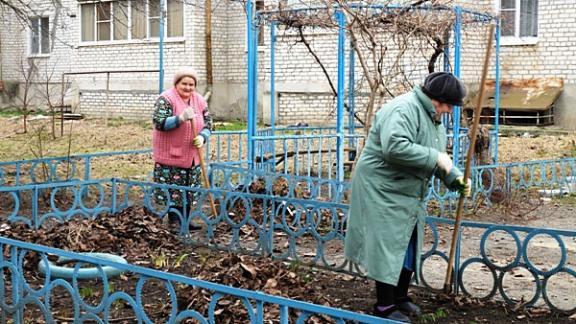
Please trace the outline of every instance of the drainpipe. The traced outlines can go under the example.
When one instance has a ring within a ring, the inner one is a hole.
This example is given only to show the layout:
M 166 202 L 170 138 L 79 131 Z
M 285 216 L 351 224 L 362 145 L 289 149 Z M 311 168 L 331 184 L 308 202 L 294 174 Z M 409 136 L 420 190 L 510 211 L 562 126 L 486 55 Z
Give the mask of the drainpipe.
M 3 77 L 3 61 L 2 42 L 2 34 L 0 31 L 0 92 L 4 90 Z
M 213 73 L 212 50 L 212 37 L 211 39 L 212 31 L 211 24 L 212 18 L 212 9 L 211 0 L 205 0 L 205 29 L 206 67 L 206 81 L 207 83 L 204 97 L 208 103 L 212 94 L 213 80 Z
M 166 8 L 167 4 L 164 2 L 167 0 L 160 0 L 160 15 L 159 38 L 159 82 L 158 86 L 159 90 L 159 94 L 163 92 L 164 78 L 164 34 L 166 14 Z

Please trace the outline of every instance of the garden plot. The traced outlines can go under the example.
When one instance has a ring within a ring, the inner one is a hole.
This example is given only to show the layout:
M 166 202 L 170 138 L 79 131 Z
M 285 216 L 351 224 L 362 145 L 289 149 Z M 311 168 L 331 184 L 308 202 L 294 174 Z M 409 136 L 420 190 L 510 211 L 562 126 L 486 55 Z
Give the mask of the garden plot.
M 314 221 L 317 235 L 293 235 L 303 228 L 310 227 L 310 219 L 298 212 L 303 207 L 285 208 L 286 212 L 277 214 L 271 212 L 284 205 L 265 201 L 276 195 L 287 195 L 288 189 L 277 182 L 271 195 L 258 196 L 257 192 L 263 192 L 262 183 L 257 181 L 248 188 L 255 197 L 247 206 L 242 199 L 223 199 L 228 218 L 195 218 L 195 223 L 203 226 L 203 230 L 187 233 L 184 240 L 192 245 L 182 244 L 177 234 L 182 229 L 170 227 L 141 206 L 129 207 L 113 217 L 102 213 L 93 221 L 66 217 L 71 223 L 46 222 L 38 232 L 32 231 L 22 224 L 2 224 L 3 235 L 41 244 L 77 251 L 95 251 L 121 254 L 131 263 L 196 278 L 351 310 L 369 312 L 373 302 L 372 283 L 364 279 L 309 267 L 307 263 L 316 263 L 326 268 L 343 269 L 343 221 L 346 214 L 344 210 L 334 219 L 330 217 Z M 444 307 L 446 320 L 458 313 L 458 309 L 467 305 L 472 309 L 477 304 L 494 307 L 493 317 L 502 307 L 498 301 L 481 301 L 471 298 L 458 297 L 457 302 L 422 290 L 416 291 L 429 312 L 434 313 L 434 307 Z M 529 301 L 533 284 L 518 284 L 518 280 L 528 283 L 530 276 L 519 269 L 519 275 L 512 273 L 505 280 L 513 280 L 507 293 L 515 304 L 508 306 L 512 317 L 524 315 L 522 305 Z M 468 292 L 477 297 L 486 296 L 487 268 L 471 267 L 465 274 L 464 283 Z M 573 307 L 571 278 L 560 283 L 556 281 L 549 297 L 554 298 L 553 304 L 565 310 Z M 482 232 L 476 229 L 464 229 L 461 257 L 478 256 Z M 218 316 L 222 316 L 222 322 L 242 320 L 242 302 L 233 299 L 219 302 Z M 440 260 L 434 265 L 433 259 L 426 263 L 425 280 L 433 287 L 441 287 L 446 263 Z M 262 245 L 261 228 L 270 221 L 272 215 L 282 216 L 274 221 L 277 226 L 270 256 L 283 261 L 261 256 L 268 246 Z M 138 200 L 143 201 L 144 190 L 126 181 L 126 186 L 117 192 L 117 199 L 121 206 Z M 552 242 L 544 236 L 530 248 L 532 254 L 547 255 L 550 259 L 532 261 L 543 269 L 553 266 L 554 254 L 539 249 L 547 249 Z M 197 292 L 181 298 L 178 290 L 177 307 L 191 307 L 203 312 L 202 299 L 209 304 L 208 293 Z M 514 244 L 497 245 L 497 252 L 489 248 L 488 253 L 497 265 L 514 256 Z M 161 321 L 170 311 L 174 301 L 166 300 L 162 307 L 151 302 L 147 313 Z M 161 282 L 150 281 L 141 292 L 143 297 L 169 295 Z M 436 250 L 447 252 L 450 230 L 447 225 L 436 225 L 438 234 Z M 115 292 L 121 287 L 128 287 L 126 292 L 133 295 L 137 288 L 137 282 L 130 281 L 130 274 L 112 280 L 112 288 Z M 95 282 L 81 287 L 86 300 L 97 300 L 106 292 Z M 42 281 L 35 268 L 40 257 L 31 255 L 26 263 L 29 278 L 39 280 L 34 284 L 41 285 Z M 552 223 L 555 215 L 564 215 L 557 223 L 565 222 L 573 207 L 558 205 L 557 210 L 546 222 Z M 130 318 L 130 306 L 118 302 L 114 315 L 116 319 Z M 236 255 L 197 246 L 206 245 L 260 256 Z M 493 215 L 495 208 L 486 212 L 499 220 L 509 223 L 516 217 L 509 214 Z M 488 243 L 501 241 L 506 243 L 506 235 L 495 231 Z M 573 245 L 566 244 L 569 255 L 565 267 L 573 268 Z M 68 210 L 73 205 L 62 196 L 58 201 L 62 210 Z M 69 318 L 66 308 L 69 303 L 63 302 L 59 318 Z M 310 193 L 300 189 L 301 197 L 296 200 L 304 204 L 302 197 L 310 197 Z M 534 316 L 548 318 L 553 315 L 544 310 Z M 538 218 L 538 214 L 533 211 L 523 216 Z M 318 239 L 332 234 L 332 240 Z M 430 247 L 431 240 L 429 235 L 426 250 Z M 241 223 L 249 218 L 253 222 Z

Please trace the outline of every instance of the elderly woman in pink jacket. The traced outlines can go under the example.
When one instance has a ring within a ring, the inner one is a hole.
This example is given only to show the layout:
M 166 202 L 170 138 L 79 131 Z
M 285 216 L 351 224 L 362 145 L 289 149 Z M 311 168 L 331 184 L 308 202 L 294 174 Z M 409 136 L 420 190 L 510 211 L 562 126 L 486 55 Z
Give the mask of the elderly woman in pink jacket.
M 158 183 L 191 187 L 200 186 L 201 173 L 199 151 L 210 136 L 212 125 L 212 119 L 208 111 L 207 103 L 203 97 L 195 91 L 197 84 L 197 74 L 192 68 L 182 67 L 175 72 L 173 80 L 173 87 L 163 92 L 156 101 L 153 116 L 153 137 L 154 181 Z M 156 202 L 170 207 L 168 214 L 171 223 L 181 222 L 180 214 L 185 220 L 195 199 L 191 193 L 186 196 L 184 190 L 169 190 L 166 197 L 166 191 L 155 190 L 154 197 Z

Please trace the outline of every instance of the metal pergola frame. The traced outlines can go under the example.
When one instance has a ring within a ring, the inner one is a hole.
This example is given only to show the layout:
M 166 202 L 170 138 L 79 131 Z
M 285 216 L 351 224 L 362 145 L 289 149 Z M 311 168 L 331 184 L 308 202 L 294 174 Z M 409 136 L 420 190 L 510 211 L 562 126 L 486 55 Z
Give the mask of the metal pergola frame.
M 275 53 L 277 20 L 273 19 L 271 15 L 280 11 L 256 11 L 254 0 L 249 0 L 246 4 L 247 18 L 248 70 L 247 119 L 248 163 L 253 169 L 256 152 L 254 136 L 257 136 L 257 123 L 258 101 L 257 93 L 258 85 L 258 41 L 259 25 L 268 23 L 270 27 L 270 124 L 273 135 L 276 126 L 275 113 L 275 68 L 276 62 Z M 500 41 L 500 22 L 496 17 L 483 13 L 475 12 L 458 6 L 450 7 L 437 7 L 422 6 L 413 9 L 424 10 L 453 11 L 456 17 L 453 29 L 453 74 L 461 78 L 461 62 L 462 28 L 463 24 L 480 23 L 488 23 L 494 21 L 496 25 L 495 41 L 495 115 L 499 116 L 500 69 L 499 65 Z M 335 7 L 335 18 L 338 24 L 337 76 L 336 131 L 337 136 L 336 159 L 337 170 L 336 179 L 340 181 L 344 180 L 344 123 L 345 77 L 346 69 L 345 60 L 346 24 L 343 11 Z M 347 127 L 352 135 L 355 129 L 354 112 L 354 65 L 355 59 L 354 50 L 350 48 L 349 60 L 348 93 L 349 118 Z M 454 163 L 459 163 L 460 137 L 464 133 L 460 126 L 461 107 L 454 107 L 452 122 L 446 117 L 443 122 L 452 129 Z M 378 10 L 383 11 L 406 9 L 398 5 L 373 5 L 369 6 L 358 4 L 357 8 Z M 495 136 L 493 142 L 492 158 L 494 163 L 498 159 L 497 155 L 499 120 L 495 117 L 494 128 Z M 311 13 L 327 7 L 308 7 L 310 8 L 285 9 L 285 12 L 304 12 Z M 450 49 L 448 44 L 444 53 L 444 71 L 450 71 Z M 473 19 L 465 22 L 461 18 L 465 15 Z

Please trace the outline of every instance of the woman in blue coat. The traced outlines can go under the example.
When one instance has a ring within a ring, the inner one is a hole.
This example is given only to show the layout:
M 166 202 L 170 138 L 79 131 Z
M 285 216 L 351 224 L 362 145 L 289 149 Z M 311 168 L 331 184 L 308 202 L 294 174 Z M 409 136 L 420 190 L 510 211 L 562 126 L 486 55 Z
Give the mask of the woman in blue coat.
M 427 76 L 422 86 L 416 87 L 410 92 L 391 100 L 378 111 L 355 169 L 352 181 L 352 191 L 345 243 L 345 255 L 347 259 L 364 267 L 368 276 L 376 281 L 377 303 L 374 308 L 375 315 L 400 321 L 410 322 L 408 315 L 420 315 L 420 309 L 408 297 L 408 287 L 413 274 L 420 268 L 420 254 L 424 232 L 426 209 L 425 197 L 429 189 L 431 176 L 439 177 L 450 190 L 469 190 L 469 181 L 464 181 L 460 170 L 453 166 L 452 160 L 446 153 L 446 132 L 440 121 L 441 113 L 451 113 L 453 105 L 462 106 L 466 91 L 462 82 L 450 73 L 436 72 Z

